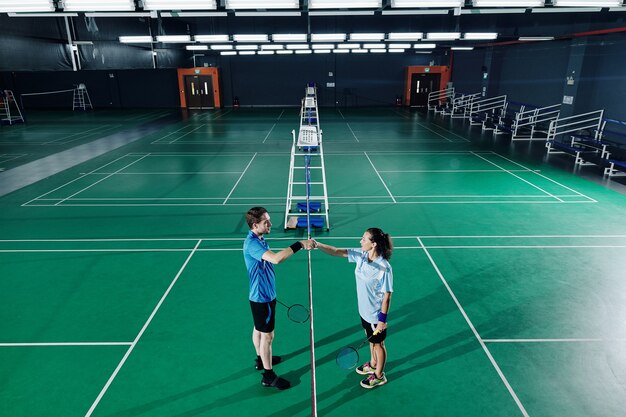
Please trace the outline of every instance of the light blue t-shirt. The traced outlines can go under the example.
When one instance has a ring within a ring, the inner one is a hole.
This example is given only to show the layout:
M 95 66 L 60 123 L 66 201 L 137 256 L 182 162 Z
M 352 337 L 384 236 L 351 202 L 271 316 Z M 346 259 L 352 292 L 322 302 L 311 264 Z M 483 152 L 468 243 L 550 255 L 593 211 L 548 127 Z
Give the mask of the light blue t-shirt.
M 381 311 L 383 298 L 386 292 L 393 292 L 393 274 L 391 266 L 388 261 L 381 256 L 371 262 L 368 261 L 368 253 L 358 249 L 348 249 L 348 261 L 356 264 L 355 272 L 359 313 L 362 318 L 368 322 L 374 324 L 378 323 L 378 313 Z
M 270 262 L 263 260 L 262 257 L 265 252 L 269 250 L 269 246 L 266 241 L 258 236 L 250 230 L 244 242 L 243 249 L 243 254 L 249 277 L 249 300 L 255 302 L 270 302 L 276 298 L 274 265 Z

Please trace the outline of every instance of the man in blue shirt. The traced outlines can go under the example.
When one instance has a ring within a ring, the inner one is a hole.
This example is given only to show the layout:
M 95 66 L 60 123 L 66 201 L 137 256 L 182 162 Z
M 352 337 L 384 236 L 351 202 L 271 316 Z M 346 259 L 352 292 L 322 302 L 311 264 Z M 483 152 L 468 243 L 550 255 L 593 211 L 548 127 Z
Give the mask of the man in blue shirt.
M 280 356 L 272 356 L 272 344 L 274 336 L 276 296 L 274 264 L 281 263 L 302 248 L 309 250 L 312 248 L 312 241 L 308 240 L 299 241 L 278 252 L 271 251 L 263 236 L 270 233 L 272 225 L 269 214 L 264 207 L 253 207 L 246 213 L 246 220 L 250 229 L 244 242 L 243 249 L 244 258 L 250 281 L 249 297 L 254 323 L 252 338 L 257 355 L 256 364 L 256 370 L 265 370 L 261 382 L 263 386 L 276 388 L 282 390 L 290 387 L 290 382 L 276 375 L 273 370 L 272 365 L 280 362 Z

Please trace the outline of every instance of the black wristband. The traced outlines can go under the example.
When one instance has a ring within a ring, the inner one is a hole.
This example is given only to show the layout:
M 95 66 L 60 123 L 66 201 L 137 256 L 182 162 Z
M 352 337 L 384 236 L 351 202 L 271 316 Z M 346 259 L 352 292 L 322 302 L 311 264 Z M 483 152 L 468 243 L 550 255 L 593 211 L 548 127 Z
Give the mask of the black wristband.
M 291 245 L 290 246 L 294 254 L 298 251 L 303 247 L 301 242 L 299 241 L 298 241 Z

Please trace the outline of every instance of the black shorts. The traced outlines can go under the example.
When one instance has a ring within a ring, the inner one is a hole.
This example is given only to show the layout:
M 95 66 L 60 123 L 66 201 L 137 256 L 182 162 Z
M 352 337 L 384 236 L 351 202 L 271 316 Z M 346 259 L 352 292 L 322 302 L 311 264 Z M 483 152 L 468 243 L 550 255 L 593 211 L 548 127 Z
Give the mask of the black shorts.
M 276 300 L 269 302 L 265 302 L 261 303 L 250 301 L 250 303 L 255 329 L 258 331 L 265 333 L 270 333 L 274 331 L 275 323 L 275 315 Z
M 387 334 L 387 329 L 378 334 L 374 336 L 373 335 L 376 326 L 366 321 L 361 317 L 361 322 L 362 326 L 365 330 L 370 343 L 374 343 L 375 344 L 383 342 L 386 338 Z

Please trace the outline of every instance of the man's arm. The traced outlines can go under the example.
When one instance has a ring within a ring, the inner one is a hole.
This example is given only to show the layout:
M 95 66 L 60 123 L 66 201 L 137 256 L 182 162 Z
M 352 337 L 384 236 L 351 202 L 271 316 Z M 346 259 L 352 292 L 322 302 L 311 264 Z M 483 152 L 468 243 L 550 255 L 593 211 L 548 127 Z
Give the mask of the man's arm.
M 312 244 L 310 240 L 303 240 L 297 242 L 286 248 L 278 252 L 274 252 L 270 250 L 266 251 L 262 256 L 262 259 L 269 262 L 273 264 L 279 264 L 283 262 L 291 256 L 296 252 L 302 248 L 309 250 L 312 248 Z

